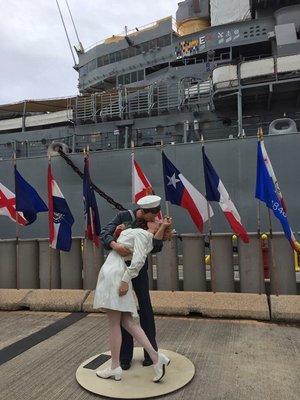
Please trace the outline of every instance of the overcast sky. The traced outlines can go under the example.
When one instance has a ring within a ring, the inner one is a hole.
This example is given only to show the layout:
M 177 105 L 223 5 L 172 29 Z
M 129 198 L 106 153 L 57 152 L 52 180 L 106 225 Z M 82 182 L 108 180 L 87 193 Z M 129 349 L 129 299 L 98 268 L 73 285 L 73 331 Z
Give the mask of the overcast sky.
M 0 0 L 0 55 L 1 59 L 0 68 L 0 104 L 10 103 L 27 99 L 37 99 L 69 96 L 77 93 L 77 72 L 72 68 L 74 64 L 60 18 L 55 0 Z M 117 34 L 123 31 L 126 24 L 130 28 L 144 25 L 169 15 L 175 16 L 178 0 L 68 0 L 81 42 L 87 47 L 113 34 Z M 59 0 L 71 39 L 72 45 L 76 44 L 77 40 L 70 20 L 65 0 Z

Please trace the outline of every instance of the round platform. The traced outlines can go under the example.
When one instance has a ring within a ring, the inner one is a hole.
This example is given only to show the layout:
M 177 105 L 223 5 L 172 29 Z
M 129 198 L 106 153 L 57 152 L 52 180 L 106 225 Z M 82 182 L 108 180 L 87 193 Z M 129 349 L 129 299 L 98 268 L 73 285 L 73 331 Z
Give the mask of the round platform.
M 168 350 L 158 349 L 171 359 L 171 363 L 166 369 L 166 373 L 162 380 L 158 383 L 151 382 L 154 376 L 154 371 L 153 366 L 144 367 L 141 365 L 143 358 L 143 348 L 135 348 L 134 351 L 133 361 L 130 369 L 123 372 L 122 381 L 116 381 L 112 379 L 104 379 L 97 377 L 96 370 L 101 369 L 105 369 L 110 363 L 110 352 L 108 352 L 96 355 L 83 362 L 76 371 L 76 378 L 79 384 L 87 390 L 96 394 L 112 398 L 125 399 L 139 399 L 152 398 L 170 393 L 181 388 L 191 381 L 195 373 L 195 369 L 194 365 L 189 359 L 182 355 Z

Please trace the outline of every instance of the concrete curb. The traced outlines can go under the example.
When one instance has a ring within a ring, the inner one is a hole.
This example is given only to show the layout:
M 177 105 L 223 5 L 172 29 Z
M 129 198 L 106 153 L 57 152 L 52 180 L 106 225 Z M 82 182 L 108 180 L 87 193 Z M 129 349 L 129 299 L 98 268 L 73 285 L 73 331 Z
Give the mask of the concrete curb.
M 81 312 L 83 304 L 87 297 L 90 292 L 89 290 L 63 289 L 37 289 L 31 291 L 28 295 L 25 300 L 25 304 L 30 310 L 35 311 L 48 311 L 71 312 Z
M 263 295 L 243 293 L 227 293 L 168 291 L 150 291 L 151 298 L 153 309 L 155 314 L 165 315 L 184 316 L 195 314 L 205 317 L 218 318 L 230 318 L 264 320 L 270 320 L 269 310 L 267 296 Z M 93 310 L 94 291 L 87 290 L 67 289 L 55 289 L 51 290 L 45 289 L 0 289 L 0 310 L 20 310 L 25 308 L 34 311 L 83 312 L 91 313 L 100 312 L 100 310 Z M 270 296 L 271 310 L 271 320 L 277 321 L 300 322 L 300 296 L 293 296 L 285 295 L 275 296 Z
M 280 295 L 278 296 L 274 295 L 270 295 L 271 312 L 271 316 L 272 320 L 277 321 L 300 322 L 300 295 Z
M 24 308 L 27 295 L 33 290 L 31 289 L 19 289 L 21 290 L 13 289 L 0 289 L 0 310 L 4 310 L 11 311 L 20 310 Z
M 181 310 L 180 314 L 188 315 L 189 314 L 198 314 L 202 316 L 216 318 L 238 318 L 243 319 L 270 320 L 269 309 L 266 295 L 262 295 L 243 293 L 223 293 L 201 292 L 174 292 L 152 291 L 151 298 L 154 310 L 157 313 L 172 315 L 177 309 Z

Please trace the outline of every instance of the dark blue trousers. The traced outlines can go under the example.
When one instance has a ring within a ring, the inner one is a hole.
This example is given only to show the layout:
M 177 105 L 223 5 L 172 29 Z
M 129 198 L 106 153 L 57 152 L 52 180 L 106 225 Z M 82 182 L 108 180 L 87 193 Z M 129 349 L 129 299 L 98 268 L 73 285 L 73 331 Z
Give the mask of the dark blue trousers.
M 139 311 L 140 322 L 141 326 L 153 347 L 158 350 L 157 344 L 155 338 L 156 334 L 154 317 L 149 292 L 148 265 L 147 260 L 145 264 L 141 269 L 138 276 L 132 280 L 133 288 L 136 294 L 139 306 Z M 122 342 L 120 356 L 120 362 L 131 362 L 133 355 L 133 349 L 134 345 L 132 336 L 122 327 Z M 151 360 L 149 355 L 144 349 L 144 356 L 145 360 Z

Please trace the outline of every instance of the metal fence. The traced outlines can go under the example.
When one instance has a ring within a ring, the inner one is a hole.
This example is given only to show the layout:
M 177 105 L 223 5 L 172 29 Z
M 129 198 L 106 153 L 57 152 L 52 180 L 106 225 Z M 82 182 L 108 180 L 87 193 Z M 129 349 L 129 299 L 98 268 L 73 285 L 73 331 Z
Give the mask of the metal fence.
M 268 256 L 269 278 L 264 277 L 262 245 L 261 239 L 254 232 L 250 237 L 250 244 L 237 241 L 237 249 L 233 248 L 232 234 L 216 234 L 211 237 L 209 250 L 205 245 L 205 236 L 197 234 L 184 234 L 180 236 L 181 241 L 179 245 L 177 236 L 164 244 L 163 252 L 154 255 L 150 255 L 148 272 L 150 289 L 168 290 L 231 292 L 239 291 L 243 293 L 266 293 L 266 286 L 271 294 L 297 294 L 296 276 L 293 251 L 282 233 L 275 233 L 272 238 L 268 238 Z M 105 257 L 103 249 L 94 249 L 91 243 L 86 241 L 82 238 L 73 238 L 72 249 L 69 253 L 52 250 L 50 255 L 48 239 L 20 240 L 17 245 L 15 240 L 0 240 L 1 253 L 6 255 L 0 259 L 0 288 L 50 288 L 77 289 L 95 289 L 98 274 Z M 178 248 L 183 249 L 180 255 Z

